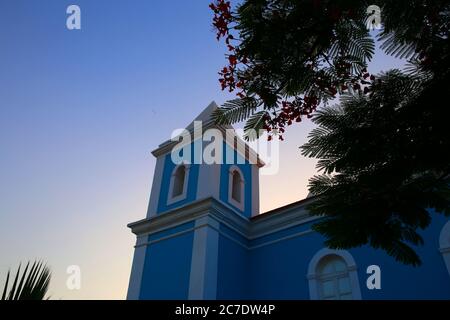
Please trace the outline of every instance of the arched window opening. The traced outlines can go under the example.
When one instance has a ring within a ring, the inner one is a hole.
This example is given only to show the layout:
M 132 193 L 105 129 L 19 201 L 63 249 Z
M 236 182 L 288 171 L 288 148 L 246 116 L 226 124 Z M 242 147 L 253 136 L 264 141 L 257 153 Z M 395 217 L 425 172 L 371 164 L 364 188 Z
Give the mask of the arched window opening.
M 309 284 L 310 298 L 313 300 L 347 300 L 351 299 L 356 300 L 361 300 L 361 293 L 360 289 L 356 263 L 351 254 L 345 250 L 335 250 L 327 248 L 323 248 L 314 255 L 309 263 L 307 277 Z
M 244 198 L 245 183 L 243 174 L 239 167 L 234 165 L 229 168 L 228 192 L 228 200 L 230 204 L 242 211 L 246 210 L 245 209 L 245 196 Z
M 185 179 L 186 169 L 184 165 L 180 165 L 177 169 L 174 175 L 174 180 L 172 194 L 172 198 L 177 197 L 183 194 L 184 188 Z
M 232 198 L 239 203 L 242 201 L 241 197 L 242 179 L 239 172 L 238 171 L 234 171 L 232 175 Z
M 322 258 L 317 268 L 317 277 L 319 288 L 320 299 L 325 300 L 351 300 L 353 296 L 352 293 L 352 289 L 347 265 L 343 259 L 336 255 L 330 255 Z

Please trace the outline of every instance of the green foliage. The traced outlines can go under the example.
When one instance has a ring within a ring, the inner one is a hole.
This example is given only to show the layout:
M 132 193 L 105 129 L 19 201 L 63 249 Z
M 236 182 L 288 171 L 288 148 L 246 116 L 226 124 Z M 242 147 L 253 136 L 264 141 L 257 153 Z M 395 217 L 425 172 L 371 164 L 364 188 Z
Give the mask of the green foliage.
M 421 100 L 440 91 L 439 84 L 418 79 L 395 70 L 380 76 L 380 83 L 369 96 L 350 94 L 342 96 L 340 105 L 324 108 L 312 119 L 319 127 L 311 132 L 308 143 L 302 146 L 302 155 L 319 158 L 318 167 L 324 173 L 310 179 L 310 190 L 318 199 L 308 207 L 312 213 L 324 218 L 314 226 L 315 230 L 325 235 L 327 239 L 326 243 L 330 248 L 345 249 L 366 245 L 382 249 L 399 261 L 410 265 L 420 265 L 420 258 L 411 246 L 422 245 L 423 241 L 417 230 L 427 228 L 431 220 L 430 209 L 450 216 L 450 140 L 444 135 L 448 124 L 435 118 L 438 106 L 430 105 L 424 108 Z
M 231 18 L 232 24 L 226 28 L 231 34 L 238 33 L 228 41 L 234 41 L 230 55 L 238 64 L 230 67 L 222 85 L 233 91 L 239 81 L 240 96 L 256 102 L 228 112 L 228 105 L 223 106 L 222 122 L 233 123 L 248 119 L 256 112 L 266 110 L 274 122 L 266 121 L 266 126 L 272 129 L 285 127 L 288 121 L 279 121 L 278 117 L 281 112 L 281 102 L 286 101 L 301 101 L 305 97 L 316 97 L 319 104 L 335 98 L 335 89 L 338 93 L 355 88 L 355 80 L 360 80 L 368 63 L 374 54 L 374 40 L 370 35 L 366 24 L 368 16 L 367 9 L 369 5 L 378 5 L 381 9 L 381 20 L 383 27 L 378 39 L 386 54 L 416 62 L 420 61 L 422 70 L 437 74 L 449 68 L 450 5 L 448 0 L 404 0 L 390 1 L 386 0 L 368 1 L 342 0 L 247 0 L 238 5 Z M 297 107 L 300 115 L 305 116 L 315 111 L 298 103 Z
M 252 115 L 248 120 L 244 128 L 244 132 L 245 132 L 244 138 L 247 140 L 254 140 L 258 135 L 258 131 L 262 129 L 264 125 L 264 121 L 267 114 L 265 111 L 260 111 L 255 114 Z
M 335 248 L 350 248 L 367 244 L 385 251 L 399 261 L 416 266 L 421 262 L 413 247 L 424 243 L 419 233 L 430 224 L 432 211 L 450 215 L 450 137 L 448 130 L 447 104 L 436 98 L 445 98 L 449 88 L 450 76 L 450 0 L 386 0 L 366 1 L 344 0 L 244 0 L 233 13 L 231 26 L 221 25 L 224 34 L 236 32 L 238 36 L 226 38 L 229 43 L 233 41 L 231 65 L 223 74 L 222 88 L 240 88 L 243 101 L 235 100 L 218 111 L 218 122 L 223 123 L 240 122 L 247 119 L 246 129 L 264 128 L 268 131 L 288 126 L 301 117 L 313 115 L 318 128 L 311 132 L 309 142 L 302 147 L 303 155 L 319 159 L 318 168 L 322 173 L 310 180 L 310 190 L 318 198 L 310 207 L 312 213 L 324 217 L 314 228 L 326 236 L 328 246 Z M 377 37 L 385 54 L 409 60 L 408 68 L 403 72 L 394 70 L 373 78 L 364 70 L 374 54 L 374 42 L 366 27 L 368 5 L 378 5 L 381 9 L 382 30 Z M 327 103 L 334 98 L 340 93 L 340 105 L 331 106 Z M 361 85 L 368 85 L 363 91 Z
M 344 84 L 351 86 L 363 73 L 374 53 L 374 41 L 366 27 L 366 2 L 357 3 L 349 0 L 331 1 L 289 0 L 246 0 L 238 7 L 233 18 L 234 30 L 239 33 L 239 39 L 231 55 L 242 63 L 236 68 L 233 64 L 226 68 L 226 76 L 220 80 L 224 89 L 229 85 L 231 91 L 237 86 L 245 93 L 243 100 L 253 103 L 239 103 L 235 100 L 227 102 L 221 109 L 221 116 L 217 119 L 223 123 L 235 123 L 250 118 L 255 112 L 264 111 L 271 117 L 276 118 L 280 113 L 281 102 L 295 100 L 303 102 L 304 97 L 314 97 L 318 103 L 334 98 L 336 92 L 340 92 Z M 298 115 L 308 115 L 314 108 L 304 107 Z M 277 122 L 277 128 L 282 128 L 286 124 Z M 251 128 L 255 127 L 249 123 L 246 127 Z M 266 121 L 267 126 L 276 128 Z
M 386 0 L 384 1 L 378 1 L 382 9 L 382 15 L 383 29 L 379 39 L 382 41 L 382 47 L 386 53 L 398 57 L 415 60 L 419 56 L 424 59 L 423 67 L 436 73 L 440 73 L 444 70 L 448 70 L 450 61 L 450 49 L 448 40 L 450 35 L 450 2 L 447 0 L 404 0 L 390 1 Z
M 248 118 L 253 114 L 257 107 L 257 103 L 254 99 L 250 98 L 246 98 L 244 99 L 239 99 L 231 100 L 227 102 L 220 108 L 216 110 L 213 114 L 213 119 L 219 124 L 230 124 L 240 122 Z
M 51 276 L 50 269 L 41 262 L 36 261 L 30 266 L 30 262 L 28 262 L 20 277 L 21 266 L 19 265 L 11 287 L 8 288 L 10 277 L 10 271 L 8 271 L 2 295 L 0 300 L 43 300 L 47 292 Z

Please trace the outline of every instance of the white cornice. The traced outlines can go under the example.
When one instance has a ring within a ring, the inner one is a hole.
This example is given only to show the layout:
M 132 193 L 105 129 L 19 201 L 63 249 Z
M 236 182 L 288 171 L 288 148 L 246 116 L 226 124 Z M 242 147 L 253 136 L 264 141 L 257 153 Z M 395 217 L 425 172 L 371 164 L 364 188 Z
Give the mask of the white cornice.
M 307 199 L 301 203 L 289 205 L 272 211 L 268 214 L 263 214 L 255 217 L 251 220 L 250 231 L 250 240 L 260 237 L 295 226 L 307 223 L 321 218 L 319 217 L 313 216 L 308 212 L 306 208 L 314 199 Z
M 262 217 L 250 220 L 237 213 L 234 209 L 213 198 L 209 197 L 181 207 L 155 217 L 150 218 L 137 221 L 128 225 L 134 234 L 139 235 L 153 234 L 185 223 L 192 222 L 203 216 L 208 216 L 228 227 L 242 236 L 249 240 L 256 239 L 295 226 L 307 223 L 319 218 L 309 215 L 305 208 L 306 203 L 302 203 L 297 206 L 292 206 L 277 213 L 272 213 L 266 217 Z

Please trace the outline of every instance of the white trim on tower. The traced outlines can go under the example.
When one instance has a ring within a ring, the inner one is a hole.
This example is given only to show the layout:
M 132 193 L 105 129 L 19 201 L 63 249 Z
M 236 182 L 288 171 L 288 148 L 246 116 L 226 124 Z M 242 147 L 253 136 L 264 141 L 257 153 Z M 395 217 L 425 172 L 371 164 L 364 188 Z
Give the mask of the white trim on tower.
M 210 217 L 205 216 L 198 219 L 195 224 L 195 230 L 193 243 L 191 267 L 188 300 L 211 300 L 216 299 L 217 291 L 218 250 L 219 234 L 217 231 L 219 228 L 219 223 Z

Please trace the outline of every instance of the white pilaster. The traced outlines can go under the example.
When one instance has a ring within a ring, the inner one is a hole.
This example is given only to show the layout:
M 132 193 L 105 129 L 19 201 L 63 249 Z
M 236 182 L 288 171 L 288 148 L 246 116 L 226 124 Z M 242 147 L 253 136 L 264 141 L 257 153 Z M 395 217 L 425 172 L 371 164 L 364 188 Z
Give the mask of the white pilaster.
M 147 213 L 147 218 L 153 217 L 157 215 L 157 209 L 162 182 L 162 178 L 164 169 L 165 161 L 165 156 L 160 156 L 156 159 L 156 163 L 154 173 L 152 186 L 150 198 Z
M 256 165 L 252 165 L 251 170 L 251 176 L 252 174 L 251 180 L 252 186 L 251 184 L 252 194 L 252 210 L 251 215 L 252 217 L 257 215 L 261 212 L 259 207 L 260 203 L 259 193 L 260 195 L 259 186 L 259 167 Z
M 219 223 L 210 217 L 202 217 L 196 221 L 195 227 L 196 227 L 193 244 L 190 280 L 189 294 L 188 298 L 191 300 L 199 300 L 203 299 L 208 300 L 216 299 L 217 287 L 218 250 L 219 233 L 216 231 L 219 227 Z
M 138 236 L 137 239 L 134 254 L 128 290 L 127 297 L 128 300 L 138 300 L 139 298 L 141 285 L 144 266 L 147 246 L 143 245 L 147 242 L 147 236 Z

